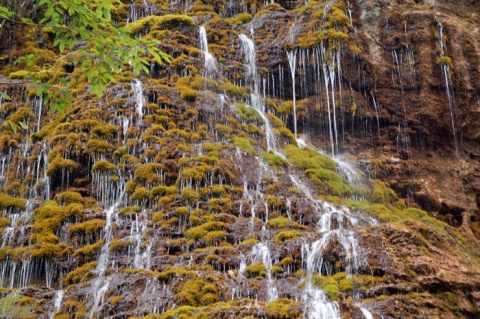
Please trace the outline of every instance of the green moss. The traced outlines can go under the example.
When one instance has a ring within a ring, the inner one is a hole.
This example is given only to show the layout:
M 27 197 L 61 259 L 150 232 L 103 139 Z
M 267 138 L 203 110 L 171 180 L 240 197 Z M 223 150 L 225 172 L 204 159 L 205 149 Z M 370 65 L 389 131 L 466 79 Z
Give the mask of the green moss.
M 282 216 L 280 216 L 273 219 L 269 220 L 266 224 L 267 229 L 281 229 L 288 228 L 299 229 L 304 228 L 304 227 L 296 222 Z
M 249 277 L 265 277 L 266 275 L 266 270 L 265 265 L 261 262 L 256 262 L 249 265 L 245 268 L 245 272 L 247 273 Z
M 241 245 L 254 245 L 260 241 L 257 238 L 251 237 L 252 238 L 248 238 L 244 240 L 239 244 Z
M 90 245 L 86 245 L 76 250 L 73 254 L 74 257 L 79 257 L 83 258 L 90 257 L 101 249 L 103 245 L 103 240 L 99 240 L 99 241 L 95 243 Z
M 13 289 L 13 291 L 2 296 L 0 300 L 0 309 L 2 309 L 2 317 L 7 318 L 28 319 L 35 318 L 33 306 L 34 299 L 29 297 L 25 297 L 17 291 Z
M 103 160 L 98 160 L 100 161 L 96 161 L 92 168 L 92 173 L 99 171 L 104 172 L 115 172 L 116 168 L 113 164 L 107 161 Z
M 337 301 L 339 300 L 339 289 L 337 281 L 333 278 L 327 278 L 323 281 L 323 285 L 322 288 L 324 291 L 332 300 Z
M 262 157 L 267 161 L 270 166 L 279 167 L 286 167 L 288 166 L 288 162 L 282 158 L 282 157 L 275 154 L 271 151 L 267 152 L 262 152 Z
M 216 231 L 211 231 L 207 233 L 204 237 L 205 240 L 208 245 L 215 245 L 219 244 L 221 240 L 226 238 L 227 234 L 227 232 L 222 230 L 218 230 Z
M 234 137 L 233 139 L 233 143 L 235 147 L 237 147 L 250 154 L 255 155 L 256 153 L 252 147 L 251 144 L 250 139 L 239 137 Z
M 437 59 L 437 64 L 441 65 L 442 66 L 447 66 L 451 67 L 452 63 L 452 61 L 450 57 L 448 56 L 444 56 L 442 57 Z
M 127 248 L 129 244 L 125 241 L 121 239 L 113 239 L 110 244 L 109 248 L 110 252 L 120 252 Z
M 55 157 L 50 163 L 50 164 L 47 170 L 47 174 L 50 175 L 54 174 L 56 172 L 63 170 L 68 170 L 69 172 L 73 172 L 75 168 L 77 168 L 78 164 L 74 161 L 69 159 L 65 159 L 61 157 Z
M 10 73 L 9 78 L 12 79 L 23 79 L 28 77 L 32 74 L 30 73 L 32 72 L 24 70 L 20 70 L 15 72 Z
M 273 238 L 276 244 L 280 245 L 281 244 L 305 235 L 305 233 L 304 232 L 300 232 L 296 230 L 290 230 L 286 231 L 283 231 L 275 235 Z
M 268 318 L 288 319 L 301 318 L 301 308 L 299 307 L 297 302 L 290 299 L 284 298 L 280 298 L 276 300 L 266 304 L 266 313 Z
M 182 15 L 166 14 L 168 15 L 158 16 L 152 15 L 142 19 L 136 21 L 125 26 L 125 29 L 132 34 L 138 34 L 143 32 L 148 29 L 149 31 L 171 29 L 179 27 L 183 25 L 190 26 L 194 26 L 195 22 L 192 18 L 186 15 Z
M 21 198 L 16 198 L 2 192 L 0 192 L 0 208 L 7 209 L 13 208 L 18 210 L 22 210 L 25 209 L 27 201 L 25 199 Z
M 70 191 L 66 191 L 59 194 L 55 197 L 57 201 L 60 205 L 67 205 L 73 203 L 78 203 L 83 204 L 84 200 L 81 194 L 73 190 L 68 190 Z
M 133 202 L 144 203 L 150 199 L 150 192 L 147 188 L 143 187 L 137 187 L 134 192 L 129 198 L 131 202 Z
M 98 233 L 101 229 L 105 227 L 106 223 L 106 221 L 102 219 L 91 219 L 78 224 L 74 224 L 69 227 L 68 232 L 69 234 L 73 234 L 82 233 L 88 235 L 90 235 L 94 233 Z
M 68 273 L 64 280 L 64 282 L 68 285 L 70 285 L 78 283 L 82 281 L 83 280 L 88 280 L 93 275 L 93 271 L 95 268 L 97 264 L 96 260 L 95 262 L 90 262 L 78 267 L 74 270 Z
M 232 24 L 242 25 L 243 24 L 250 22 L 252 19 L 252 15 L 248 13 L 239 13 L 233 18 L 227 19 L 228 22 Z

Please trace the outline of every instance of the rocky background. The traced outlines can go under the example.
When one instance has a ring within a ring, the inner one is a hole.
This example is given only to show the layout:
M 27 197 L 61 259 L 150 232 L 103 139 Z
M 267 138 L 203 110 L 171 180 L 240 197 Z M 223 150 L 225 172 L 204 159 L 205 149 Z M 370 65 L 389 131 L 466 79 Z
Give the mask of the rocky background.
M 319 318 L 315 303 L 338 308 L 342 318 L 364 318 L 366 309 L 375 318 L 480 318 L 480 125 L 479 2 L 471 0 L 445 1 L 382 0 L 322 1 L 144 1 L 123 1 L 112 10 L 114 20 L 133 35 L 158 38 L 172 63 L 149 65 L 150 73 L 136 78 L 128 70 L 118 75 L 101 98 L 89 96 L 87 79 L 75 64 L 75 50 L 60 54 L 53 44 L 49 29 L 5 24 L 0 31 L 1 88 L 11 99 L 0 98 L 0 202 L 2 238 L 0 253 L 0 317 L 15 318 Z M 74 101 L 64 113 L 53 113 L 29 85 L 30 73 L 55 86 L 67 79 Z M 240 34 L 248 36 L 255 43 L 259 93 L 255 89 Z M 268 152 L 267 119 L 277 137 L 280 150 Z M 265 117 L 252 106 L 252 93 L 264 97 Z M 13 62 L 28 53 L 38 57 L 32 65 Z M 321 223 L 323 216 L 331 215 L 331 231 L 325 232 Z M 202 48 L 201 25 L 205 28 L 209 49 Z M 296 63 L 294 81 L 291 69 L 292 56 Z M 215 64 L 204 63 L 211 53 Z M 311 296 L 321 290 L 325 298 Z

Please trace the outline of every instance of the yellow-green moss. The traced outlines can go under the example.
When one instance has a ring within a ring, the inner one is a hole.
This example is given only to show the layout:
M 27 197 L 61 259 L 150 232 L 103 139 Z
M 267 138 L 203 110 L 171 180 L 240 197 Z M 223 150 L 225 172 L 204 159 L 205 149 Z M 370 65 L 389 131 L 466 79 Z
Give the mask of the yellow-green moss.
M 81 223 L 71 225 L 68 230 L 69 234 L 84 233 L 82 234 L 90 235 L 94 233 L 98 233 L 101 229 L 105 227 L 106 223 L 106 221 L 102 219 L 90 219 L 92 220 L 88 220 Z
M 0 208 L 6 209 L 13 208 L 19 210 L 21 210 L 25 209 L 26 205 L 26 200 L 22 198 L 16 198 L 2 192 L 0 192 Z
M 93 271 L 98 263 L 95 261 L 93 262 L 87 263 L 83 265 L 78 267 L 74 270 L 68 273 L 64 280 L 64 282 L 68 285 L 75 284 L 80 282 L 83 280 L 87 280 L 93 275 Z

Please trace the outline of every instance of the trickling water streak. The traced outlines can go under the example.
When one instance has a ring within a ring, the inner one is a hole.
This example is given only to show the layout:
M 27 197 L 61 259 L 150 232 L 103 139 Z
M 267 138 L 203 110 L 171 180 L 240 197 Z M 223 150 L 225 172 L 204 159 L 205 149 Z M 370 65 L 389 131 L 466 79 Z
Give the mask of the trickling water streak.
M 57 290 L 56 293 L 54 301 L 54 307 L 52 312 L 49 317 L 49 319 L 54 319 L 56 313 L 60 310 L 62 303 L 63 298 L 65 293 L 64 290 Z
M 254 262 L 260 260 L 261 260 L 264 265 L 266 270 L 267 282 L 267 302 L 275 301 L 278 297 L 277 289 L 274 284 L 272 277 L 272 262 L 269 250 L 267 246 L 262 243 L 257 243 L 253 248 L 252 253 Z
M 360 307 L 360 309 L 362 312 L 362 313 L 366 319 L 374 319 L 372 313 L 371 315 L 370 311 L 364 308 Z
M 204 63 L 205 71 L 205 75 L 210 74 L 217 72 L 216 64 L 215 59 L 212 54 L 210 54 L 208 50 L 208 46 L 206 30 L 204 26 L 200 26 L 199 28 L 200 50 L 201 50 L 203 54 L 205 59 Z
M 295 83 L 296 61 L 297 49 L 293 49 L 295 50 L 288 51 L 287 54 L 289 64 L 291 72 L 292 84 L 292 88 L 293 110 L 293 114 L 294 134 L 295 138 L 297 138 L 297 126 L 296 105 L 296 98 Z
M 449 57 L 445 56 L 445 46 L 443 38 L 443 25 L 437 18 L 436 22 L 437 22 L 439 36 L 440 56 L 441 60 L 440 63 L 442 71 L 442 75 L 445 82 L 445 86 L 449 108 L 451 120 L 452 131 L 455 149 L 455 154 L 458 160 L 459 154 L 457 137 L 455 123 L 455 117 L 453 101 L 452 95 L 453 95 L 452 89 L 453 85 L 451 77 L 451 72 L 449 62 Z
M 381 148 L 383 144 L 382 142 L 380 126 L 379 115 L 378 116 L 379 110 L 379 106 L 375 98 L 375 97 L 372 92 L 370 92 L 372 97 L 372 99 L 374 106 L 376 116 L 377 124 L 378 135 L 379 139 L 380 146 Z
M 246 66 L 248 71 L 245 78 L 247 84 L 248 82 L 254 91 L 251 94 L 251 105 L 259 114 L 263 118 L 267 143 L 267 150 L 272 150 L 277 155 L 286 158 L 279 151 L 278 143 L 274 134 L 269 120 L 265 113 L 265 106 L 264 101 L 260 94 L 260 80 L 257 73 L 256 58 L 256 52 L 254 42 L 244 34 L 240 34 L 240 39 L 242 43 L 242 50 L 245 55 Z
M 35 100 L 35 106 L 37 117 L 37 132 L 40 131 L 40 127 L 41 117 L 43 102 L 43 95 L 40 95 L 40 97 L 36 97 Z
M 134 93 L 135 100 L 136 106 L 136 111 L 138 115 L 138 118 L 141 119 L 143 115 L 143 107 L 145 104 L 146 100 L 143 93 L 143 88 L 142 84 L 138 79 L 134 79 L 132 86 Z

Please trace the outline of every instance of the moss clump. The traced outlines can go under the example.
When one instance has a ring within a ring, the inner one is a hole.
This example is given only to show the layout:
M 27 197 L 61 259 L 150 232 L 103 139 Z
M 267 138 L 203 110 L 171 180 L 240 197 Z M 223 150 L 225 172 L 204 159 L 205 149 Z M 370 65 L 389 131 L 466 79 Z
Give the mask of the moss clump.
M 76 250 L 73 254 L 74 257 L 79 257 L 84 259 L 90 257 L 101 249 L 103 245 L 103 240 L 99 240 L 99 241 L 95 243 L 90 245 L 86 245 Z
M 7 318 L 29 319 L 35 317 L 34 313 L 33 304 L 35 299 L 29 297 L 25 297 L 17 291 L 13 291 L 4 295 L 2 293 L 2 297 L 0 300 L 0 309 L 2 309 L 2 317 Z
M 286 228 L 297 229 L 301 229 L 305 227 L 301 225 L 296 222 L 282 216 L 280 216 L 275 218 L 268 221 L 266 225 L 267 229 L 282 229 Z
M 300 232 L 296 230 L 289 230 L 287 231 L 283 231 L 275 235 L 273 238 L 276 244 L 280 245 L 281 244 L 295 239 L 304 235 L 306 234 L 304 232 Z
M 116 168 L 115 165 L 109 162 L 104 160 L 99 160 L 101 161 L 96 161 L 92 168 L 92 173 L 97 172 L 111 172 L 109 173 L 115 172 Z
M 267 161 L 270 166 L 279 167 L 286 167 L 288 166 L 288 162 L 282 158 L 282 157 L 275 154 L 271 151 L 267 152 L 269 153 L 263 151 L 262 156 Z
M 256 153 L 252 147 L 251 144 L 250 139 L 239 137 L 234 137 L 233 139 L 233 143 L 235 147 L 237 147 L 250 154 L 255 155 Z
M 57 195 L 56 196 L 55 198 L 60 205 L 68 205 L 72 203 L 78 203 L 83 204 L 84 200 L 84 199 L 81 194 L 73 190 L 69 190 L 61 193 Z
M 245 272 L 247 273 L 249 277 L 265 277 L 266 275 L 266 270 L 265 265 L 261 262 L 256 262 L 251 264 L 245 268 Z
M 339 301 L 339 292 L 340 292 L 337 281 L 333 278 L 326 278 L 323 282 L 322 288 L 324 291 L 330 298 L 331 299 L 335 301 Z
M 8 209 L 12 208 L 14 209 L 21 210 L 25 209 L 27 201 L 25 199 L 21 198 L 16 198 L 2 192 L 0 192 L 0 208 L 4 209 Z
M 69 227 L 68 232 L 70 234 L 76 234 L 80 233 L 88 235 L 93 235 L 91 234 L 97 233 L 103 228 L 105 227 L 106 223 L 106 221 L 102 219 L 93 219 L 78 224 L 74 224 Z
M 452 63 L 452 61 L 450 57 L 448 56 L 444 56 L 442 57 L 437 59 L 437 64 L 441 65 L 442 66 L 446 66 L 451 67 Z
M 236 17 L 226 19 L 228 23 L 240 25 L 250 22 L 252 19 L 252 15 L 248 13 L 240 13 L 235 16 Z
M 194 26 L 195 22 L 192 18 L 186 15 L 182 15 L 166 14 L 168 15 L 158 16 L 152 15 L 125 26 L 125 29 L 132 34 L 138 34 L 143 33 L 148 30 L 149 31 L 171 29 L 179 27 L 183 25 Z
M 69 159 L 65 159 L 61 157 L 55 157 L 50 163 L 50 164 L 47 170 L 47 174 L 50 175 L 54 174 L 54 173 L 62 170 L 66 170 L 70 172 L 73 172 L 76 167 L 77 169 L 78 165 L 75 161 Z
M 280 298 L 267 304 L 266 305 L 266 313 L 268 318 L 290 319 L 299 318 L 301 317 L 300 306 L 299 308 L 297 302 L 290 299 L 284 298 Z
M 83 265 L 68 273 L 64 280 L 64 282 L 68 285 L 70 285 L 78 283 L 82 281 L 83 280 L 87 280 L 93 275 L 93 271 L 97 265 L 97 261 L 93 262 L 87 263 Z

